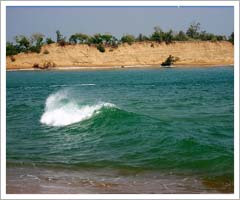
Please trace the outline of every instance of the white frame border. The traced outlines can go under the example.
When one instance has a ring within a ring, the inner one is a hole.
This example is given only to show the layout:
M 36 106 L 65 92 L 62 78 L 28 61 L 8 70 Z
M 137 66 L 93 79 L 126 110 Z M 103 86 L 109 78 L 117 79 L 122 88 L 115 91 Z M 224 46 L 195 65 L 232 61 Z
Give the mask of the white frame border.
M 1 1 L 1 199 L 238 199 L 239 197 L 239 2 L 237 1 Z M 6 194 L 6 55 L 6 6 L 233 6 L 234 8 L 234 81 L 234 194 L 60 194 Z

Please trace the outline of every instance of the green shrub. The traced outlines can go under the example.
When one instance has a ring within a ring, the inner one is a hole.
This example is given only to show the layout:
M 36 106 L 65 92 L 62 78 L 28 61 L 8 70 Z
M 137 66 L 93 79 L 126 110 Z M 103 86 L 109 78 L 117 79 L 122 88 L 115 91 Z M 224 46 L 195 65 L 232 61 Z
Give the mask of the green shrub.
M 172 30 L 169 31 L 164 33 L 163 36 L 163 40 L 164 40 L 166 44 L 168 44 L 172 43 L 173 37 Z
M 140 33 L 136 39 L 136 41 L 142 42 L 145 41 L 149 41 L 149 40 L 148 36 L 146 36 Z
M 77 44 L 77 36 L 75 35 L 71 35 L 69 39 L 69 43 L 72 44 Z
M 171 55 L 169 55 L 167 59 L 163 62 L 162 62 L 161 66 L 172 66 L 170 65 L 175 64 L 173 63 L 177 61 L 180 59 Z
M 40 53 L 41 51 L 41 46 L 31 46 L 29 49 L 30 52 Z
M 59 30 L 57 30 L 56 33 L 57 39 L 57 43 L 59 43 L 63 38 L 63 37 Z
M 31 46 L 30 39 L 25 36 L 21 35 L 19 36 L 17 36 L 15 37 L 16 45 L 19 50 L 19 52 L 26 52 L 28 51 L 30 46 Z
M 157 41 L 155 42 L 161 43 L 163 41 L 164 33 L 160 27 L 156 26 L 155 28 L 154 26 L 154 31 L 151 36 L 150 39 L 153 41 Z
M 187 41 L 188 40 L 188 36 L 182 31 L 180 31 L 175 35 L 174 40 L 179 41 Z
M 234 46 L 234 33 L 233 31 L 229 37 L 228 41 L 232 43 Z
M 30 46 L 36 46 L 39 47 L 37 46 L 41 47 L 44 43 L 43 41 L 45 36 L 43 34 L 39 33 L 35 33 L 31 35 L 30 40 Z
M 217 42 L 217 38 L 215 36 L 211 38 L 212 43 L 213 42 Z
M 124 43 L 128 43 L 130 45 L 134 44 L 132 43 L 135 42 L 135 37 L 132 35 L 124 35 L 123 37 L 122 35 L 121 41 Z
M 66 41 L 66 37 L 63 37 L 63 36 L 58 29 L 56 32 L 57 37 L 57 41 L 58 45 L 63 47 L 68 44 Z
M 51 44 L 55 42 L 50 38 L 46 38 L 46 42 L 47 44 Z
M 216 35 L 217 41 L 222 41 L 226 40 L 226 36 L 221 35 L 217 35 L 217 37 Z
M 9 56 L 15 55 L 19 53 L 19 50 L 16 45 L 11 44 L 13 43 L 7 42 L 6 47 L 6 55 Z
M 195 39 L 198 39 L 200 34 L 199 32 L 200 28 L 200 23 L 198 22 L 199 23 L 193 22 L 189 27 L 186 33 L 188 37 Z
M 102 45 L 97 45 L 97 49 L 101 52 L 104 53 L 105 51 L 105 47 Z

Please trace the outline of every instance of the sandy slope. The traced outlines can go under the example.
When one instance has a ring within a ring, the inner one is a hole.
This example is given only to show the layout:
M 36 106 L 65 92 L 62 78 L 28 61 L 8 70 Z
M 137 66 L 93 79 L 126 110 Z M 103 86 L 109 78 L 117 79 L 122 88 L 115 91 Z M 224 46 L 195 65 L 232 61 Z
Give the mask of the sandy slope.
M 7 69 L 27 69 L 32 68 L 34 64 L 38 64 L 41 66 L 48 62 L 53 63 L 56 67 L 71 66 L 124 66 L 147 65 L 158 65 L 166 59 L 170 54 L 181 59 L 175 64 L 180 65 L 226 65 L 234 63 L 234 46 L 229 42 L 224 41 L 220 42 L 196 41 L 189 41 L 187 42 L 175 42 L 168 45 L 164 43 L 159 44 L 151 42 L 134 43 L 133 45 L 124 44 L 115 49 L 108 47 L 105 53 L 99 52 L 96 47 L 85 45 L 69 45 L 64 47 L 60 47 L 56 44 L 47 45 L 43 46 L 40 54 L 32 53 L 27 54 L 23 53 L 14 56 L 16 61 L 12 62 L 8 56 L 7 58 Z M 47 49 L 49 54 L 42 53 Z

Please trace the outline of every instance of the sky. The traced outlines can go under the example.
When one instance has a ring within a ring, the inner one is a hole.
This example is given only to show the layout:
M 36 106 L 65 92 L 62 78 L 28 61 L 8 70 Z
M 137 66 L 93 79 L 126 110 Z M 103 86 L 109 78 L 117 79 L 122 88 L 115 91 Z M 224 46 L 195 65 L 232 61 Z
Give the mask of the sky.
M 68 37 L 72 34 L 81 32 L 91 35 L 98 33 L 110 33 L 119 38 L 124 34 L 132 34 L 136 36 L 140 33 L 147 35 L 152 34 L 154 26 L 159 26 L 165 31 L 172 29 L 175 31 L 186 30 L 192 22 L 200 22 L 201 26 L 201 29 L 211 33 L 225 35 L 229 36 L 234 30 L 234 7 L 150 7 L 19 7 L 13 6 L 15 7 L 7 7 L 7 41 L 13 42 L 16 35 L 24 35 L 29 36 L 34 33 L 42 33 L 46 36 L 56 40 L 56 30 L 60 30 L 61 34 Z

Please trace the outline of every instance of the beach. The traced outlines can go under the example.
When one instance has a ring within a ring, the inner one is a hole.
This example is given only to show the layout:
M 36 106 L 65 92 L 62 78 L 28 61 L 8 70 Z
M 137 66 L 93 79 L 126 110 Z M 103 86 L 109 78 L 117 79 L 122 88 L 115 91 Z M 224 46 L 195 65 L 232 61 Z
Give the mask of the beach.
M 50 166 L 40 167 L 35 165 L 25 166 L 22 164 L 15 166 L 12 164 L 7 166 L 7 193 L 10 194 L 142 194 L 140 193 L 149 194 L 186 194 L 190 193 L 195 194 L 200 194 L 233 193 L 233 186 L 231 182 L 220 178 L 213 180 L 206 180 L 200 177 L 196 176 L 180 175 L 169 172 L 147 171 L 143 172 L 134 170 L 128 170 L 124 169 L 120 170 L 106 169 L 81 169 L 55 168 Z
M 57 67 L 46 69 L 25 68 L 21 68 L 7 69 L 7 71 L 51 71 L 86 71 L 105 70 L 110 70 L 129 69 L 163 69 L 167 68 L 171 69 L 176 68 L 182 69 L 187 68 L 205 68 L 228 67 L 232 67 L 235 65 L 231 64 L 222 65 L 220 66 L 215 64 L 209 65 L 204 65 L 194 64 L 196 65 L 190 64 L 180 64 L 178 65 L 172 65 L 168 67 L 164 67 L 160 65 L 143 65 L 123 66 L 79 66 L 69 66 Z

